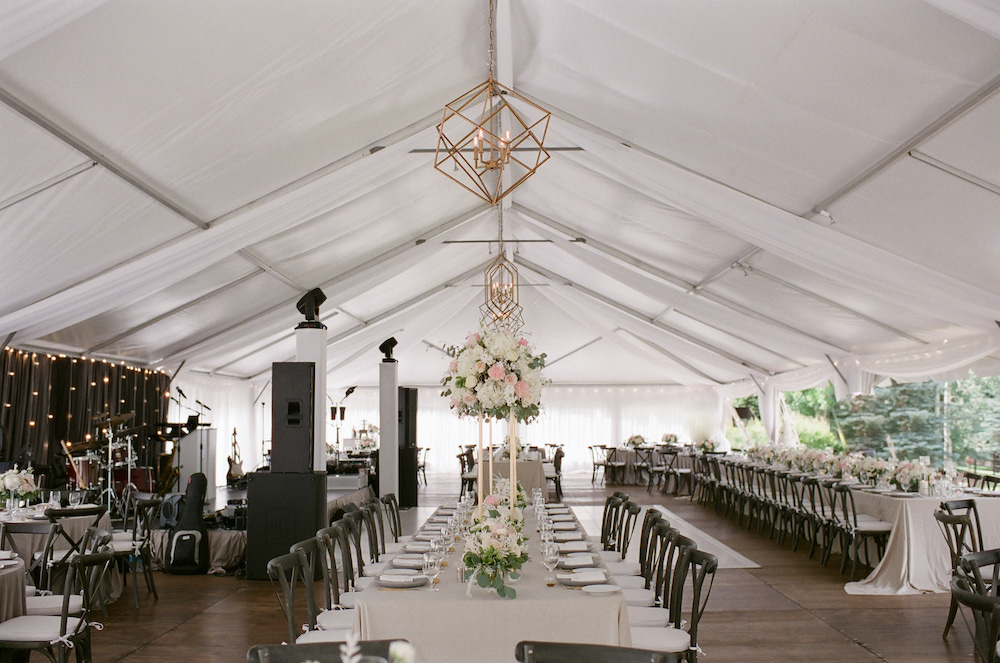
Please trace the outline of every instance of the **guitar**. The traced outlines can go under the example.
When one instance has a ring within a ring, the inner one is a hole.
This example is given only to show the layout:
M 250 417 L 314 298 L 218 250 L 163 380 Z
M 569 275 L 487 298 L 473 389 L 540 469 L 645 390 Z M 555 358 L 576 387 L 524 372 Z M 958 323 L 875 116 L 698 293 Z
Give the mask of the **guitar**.
M 232 455 L 227 458 L 229 464 L 229 468 L 227 472 L 227 486 L 234 487 L 245 479 L 245 473 L 242 468 L 242 461 L 237 438 L 237 432 L 235 427 L 232 438 Z

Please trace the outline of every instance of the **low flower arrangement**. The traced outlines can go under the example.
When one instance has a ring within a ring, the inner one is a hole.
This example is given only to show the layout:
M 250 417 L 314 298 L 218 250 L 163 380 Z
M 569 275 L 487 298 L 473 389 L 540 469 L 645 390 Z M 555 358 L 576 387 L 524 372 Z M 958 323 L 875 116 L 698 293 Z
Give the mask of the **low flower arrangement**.
M 663 444 L 676 444 L 678 440 L 677 434 L 672 433 L 667 433 L 662 436 L 662 440 L 661 440 Z
M 479 333 L 469 334 L 463 347 L 453 347 L 447 350 L 452 359 L 442 383 L 445 388 L 441 395 L 450 398 L 451 408 L 461 417 L 482 415 L 499 420 L 507 419 L 512 412 L 518 422 L 531 423 L 540 413 L 542 386 L 547 383 L 541 372 L 545 362 L 545 354 L 534 355 L 527 340 L 506 331 L 481 329 Z
M 780 465 L 797 471 L 824 473 L 835 477 L 848 476 L 858 477 L 862 482 L 877 484 L 884 478 L 904 492 L 917 490 L 920 480 L 932 480 L 936 474 L 934 470 L 916 462 L 904 460 L 895 463 L 881 458 L 854 453 L 850 454 L 836 454 L 831 451 L 798 447 L 759 446 L 749 451 L 748 456 L 759 462 Z
M 626 446 L 636 447 L 643 446 L 645 443 L 643 436 L 636 434 L 629 437 L 626 441 Z
M 708 439 L 710 440 L 705 440 L 694 442 L 692 446 L 697 451 L 703 453 L 707 452 L 711 452 L 715 450 L 715 441 Z
M 15 467 L 3 473 L 0 477 L 2 481 L 2 488 L 8 500 L 13 501 L 21 499 L 29 499 L 35 496 L 38 492 L 31 469 L 18 470 L 16 466 Z
M 506 477 L 494 476 L 493 493 L 484 499 L 484 506 L 500 509 L 510 509 L 510 479 Z M 516 502 L 513 514 L 505 512 L 500 513 L 517 522 L 519 528 L 523 524 L 524 518 L 522 510 L 527 507 L 527 494 L 519 480 L 516 485 Z M 491 502 L 491 498 L 497 502 Z
M 930 480 L 933 474 L 929 468 L 918 462 L 905 461 L 898 464 L 891 474 L 889 481 L 901 491 L 916 492 L 919 488 L 920 481 L 925 480 Z
M 505 583 L 507 579 L 516 580 L 520 575 L 519 571 L 528 558 L 525 546 L 526 539 L 522 535 L 520 529 L 510 520 L 502 516 L 502 508 L 496 495 L 490 495 L 483 501 L 487 511 L 482 520 L 474 523 L 466 540 L 462 560 L 465 567 L 464 575 L 467 581 L 467 595 L 471 595 L 471 589 L 474 583 L 483 588 L 492 588 L 501 598 L 516 598 L 516 590 Z

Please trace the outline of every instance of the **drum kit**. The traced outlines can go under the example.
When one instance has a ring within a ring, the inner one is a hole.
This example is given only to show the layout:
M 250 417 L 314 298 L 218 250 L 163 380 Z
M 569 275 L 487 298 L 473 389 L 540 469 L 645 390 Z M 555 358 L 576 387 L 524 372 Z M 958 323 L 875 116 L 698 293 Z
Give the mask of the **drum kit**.
M 154 490 L 155 469 L 147 462 L 140 466 L 141 456 L 148 456 L 146 426 L 126 427 L 136 417 L 134 412 L 116 415 L 105 412 L 91 418 L 91 426 L 98 431 L 87 443 L 74 445 L 74 452 L 82 448 L 86 450 L 83 455 L 70 456 L 67 467 L 70 483 L 80 490 L 100 490 L 100 503 L 106 503 L 112 512 L 121 505 L 129 491 L 150 492 Z

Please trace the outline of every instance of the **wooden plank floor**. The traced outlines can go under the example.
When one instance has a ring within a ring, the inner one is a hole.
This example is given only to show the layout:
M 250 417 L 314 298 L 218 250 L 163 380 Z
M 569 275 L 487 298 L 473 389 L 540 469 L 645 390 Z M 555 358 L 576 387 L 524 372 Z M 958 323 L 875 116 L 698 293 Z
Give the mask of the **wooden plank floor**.
M 637 503 L 660 504 L 759 564 L 761 568 L 719 571 L 699 636 L 706 663 L 806 662 L 811 663 L 944 663 L 973 661 L 973 643 L 961 615 L 947 641 L 940 638 L 949 603 L 948 595 L 888 596 L 850 596 L 842 590 L 847 577 L 838 574 L 839 558 L 833 558 L 828 569 L 809 557 L 805 545 L 796 553 L 753 531 L 749 531 L 684 498 L 645 493 L 645 487 L 627 487 Z M 142 586 L 140 610 L 135 610 L 129 586 L 121 599 L 110 607 L 105 629 L 94 633 L 94 655 L 97 662 L 153 663 L 167 660 L 188 663 L 241 662 L 252 644 L 284 641 L 287 635 L 273 590 L 267 582 L 208 576 L 175 576 L 155 574 L 160 597 L 155 603 Z M 565 478 L 565 502 L 572 505 L 601 505 L 614 488 L 590 483 L 590 473 Z M 431 474 L 429 487 L 421 487 L 420 504 L 432 505 L 457 499 L 458 476 Z M 32 660 L 44 660 L 37 653 Z

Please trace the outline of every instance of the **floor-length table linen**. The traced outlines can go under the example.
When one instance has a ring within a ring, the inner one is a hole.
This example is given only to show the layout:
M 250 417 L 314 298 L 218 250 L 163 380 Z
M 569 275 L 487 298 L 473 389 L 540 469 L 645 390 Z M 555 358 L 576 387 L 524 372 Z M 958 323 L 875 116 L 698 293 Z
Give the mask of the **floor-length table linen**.
M 460 563 L 462 543 L 446 559 L 449 565 L 442 570 L 438 592 L 425 591 L 426 587 L 412 590 L 382 589 L 373 584 L 359 595 L 356 609 L 362 640 L 404 638 L 415 646 L 418 663 L 438 663 L 449 661 L 468 663 L 490 663 L 512 660 L 516 643 L 522 640 L 545 640 L 627 646 L 631 643 L 626 607 L 621 592 L 597 596 L 557 584 L 551 588 L 545 585 L 546 570 L 538 561 L 538 540 L 533 517 L 525 525 L 531 559 L 523 568 L 521 578 L 512 586 L 518 591 L 515 599 L 500 598 L 496 593 L 474 586 L 467 597 L 467 584 L 458 582 L 456 567 Z
M 546 486 L 545 463 L 540 460 L 522 460 L 517 462 L 517 479 L 524 489 L 529 501 L 534 488 L 540 488 L 545 495 L 547 490 Z M 509 460 L 493 461 L 493 475 L 504 478 L 509 477 Z M 475 465 L 471 470 L 464 474 L 463 478 L 478 480 L 478 469 Z M 484 494 L 489 492 L 488 464 L 484 469 Z
M 0 570 L 0 622 L 25 614 L 25 562 L 19 558 L 0 562 L 3 566 Z
M 847 583 L 844 590 L 851 594 L 893 594 L 898 595 L 934 592 L 945 593 L 950 591 L 951 569 L 950 554 L 944 537 L 933 515 L 943 500 L 939 497 L 901 497 L 855 490 L 854 499 L 857 512 L 869 514 L 893 525 L 883 558 L 866 578 L 860 581 Z M 1000 497 L 984 497 L 962 496 L 975 498 L 978 507 L 985 549 L 1000 547 Z

